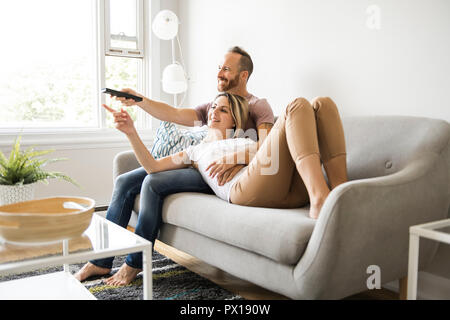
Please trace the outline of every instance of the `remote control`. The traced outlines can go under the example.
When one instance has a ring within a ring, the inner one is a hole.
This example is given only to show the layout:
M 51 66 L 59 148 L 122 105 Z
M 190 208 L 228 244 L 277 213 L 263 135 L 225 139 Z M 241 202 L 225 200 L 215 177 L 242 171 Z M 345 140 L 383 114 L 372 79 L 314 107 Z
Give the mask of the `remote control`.
M 112 95 L 112 96 L 123 97 L 127 99 L 132 99 L 136 102 L 139 102 L 143 100 L 142 98 L 137 96 L 133 95 L 123 92 L 114 90 L 107 88 L 103 88 L 101 91 L 104 93 Z

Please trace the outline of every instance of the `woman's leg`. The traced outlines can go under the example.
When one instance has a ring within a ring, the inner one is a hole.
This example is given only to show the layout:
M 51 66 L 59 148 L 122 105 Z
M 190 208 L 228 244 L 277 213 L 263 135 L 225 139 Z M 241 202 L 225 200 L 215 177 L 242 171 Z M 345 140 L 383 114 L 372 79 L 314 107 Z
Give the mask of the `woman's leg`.
M 323 176 L 319 150 L 319 144 L 314 110 L 307 100 L 303 99 L 297 99 L 287 107 L 286 128 L 286 137 L 292 159 L 295 163 L 297 171 L 300 175 L 303 182 L 306 187 L 310 204 L 310 209 L 309 213 L 310 217 L 316 219 L 324 202 L 330 191 Z
M 317 130 L 314 110 L 306 99 L 300 98 L 289 104 L 284 115 L 279 119 L 250 164 L 247 173 L 240 178 L 231 191 L 231 201 L 236 204 L 267 207 L 297 207 L 305 205 L 309 201 L 311 205 L 310 214 L 311 218 L 317 218 L 323 203 L 330 191 L 323 175 L 321 167 Z M 268 165 L 279 170 L 274 170 L 270 175 L 264 174 L 262 170 Z M 302 179 L 297 178 L 298 173 Z
M 313 100 L 312 105 L 315 111 L 319 145 L 321 157 L 328 179 L 328 181 L 332 189 L 341 184 L 348 181 L 347 172 L 345 138 L 342 122 L 336 105 L 333 100 L 328 97 L 318 97 Z
M 284 115 L 280 116 L 275 125 L 248 166 L 247 172 L 243 174 L 233 187 L 230 195 L 232 203 L 251 206 L 282 208 L 292 208 L 304 206 L 310 201 L 308 184 L 311 179 L 303 179 L 298 169 L 302 171 L 315 161 L 302 161 L 303 165 L 298 168 L 297 163 L 311 156 L 315 155 L 319 164 L 314 167 L 320 167 L 319 152 L 315 122 L 314 110 L 306 99 L 298 98 L 288 105 Z M 297 137 L 294 144 L 292 136 Z
M 143 180 L 147 175 L 146 171 L 142 168 L 139 168 L 118 176 L 115 182 L 112 198 L 106 214 L 106 219 L 126 228 L 129 222 L 133 208 L 135 199 L 141 188 Z M 104 275 L 109 273 L 113 263 L 114 257 L 108 257 L 108 258 L 92 260 L 87 263 L 75 276 L 80 282 L 91 276 L 98 275 Z

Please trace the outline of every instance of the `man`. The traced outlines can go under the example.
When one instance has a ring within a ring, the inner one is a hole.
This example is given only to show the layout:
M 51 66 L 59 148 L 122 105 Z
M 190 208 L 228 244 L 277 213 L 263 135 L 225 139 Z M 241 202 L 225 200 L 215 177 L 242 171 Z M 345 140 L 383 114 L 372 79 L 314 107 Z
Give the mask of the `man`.
M 142 167 L 121 175 L 117 178 L 111 202 L 106 215 L 107 219 L 123 227 L 127 227 L 137 194 L 141 193 L 140 206 L 140 217 L 146 217 L 146 221 L 137 225 L 135 233 L 146 238 L 155 238 L 162 222 L 162 204 L 165 197 L 171 194 L 182 192 L 214 193 L 203 179 L 199 171 L 193 168 L 188 168 L 159 172 L 148 175 Z M 274 118 L 271 108 L 265 99 L 259 99 L 247 91 L 247 82 L 253 70 L 253 63 L 248 53 L 238 47 L 233 47 L 225 55 L 217 75 L 218 83 L 217 87 L 219 92 L 228 92 L 245 97 L 249 104 L 249 119 L 245 128 L 247 134 L 251 137 L 254 131 L 253 138 L 261 143 L 273 126 Z M 208 111 L 212 107 L 212 102 L 200 105 L 193 109 L 189 108 L 175 108 L 162 102 L 157 102 L 142 96 L 129 88 L 122 91 L 135 95 L 143 97 L 143 101 L 136 103 L 133 99 L 115 98 L 127 106 L 137 105 L 155 118 L 187 126 L 193 126 L 199 123 L 206 124 Z M 75 276 L 80 282 L 93 275 L 104 275 L 110 273 L 113 257 L 89 261 Z M 232 179 L 235 174 L 245 165 L 230 163 L 226 161 L 217 161 L 212 163 L 209 169 L 217 178 L 221 185 Z M 110 285 L 128 285 L 140 271 L 141 266 L 124 263 L 122 267 L 111 277 L 105 281 Z M 244 160 L 248 161 L 250 157 L 246 155 Z M 239 159 L 236 154 L 232 159 Z M 154 215 L 147 212 L 158 212 Z M 145 229 L 152 226 L 150 231 Z M 153 210 L 156 206 L 159 210 Z
M 239 47 L 235 46 L 228 50 L 224 57 L 223 61 L 219 66 L 219 70 L 217 75 L 218 83 L 217 88 L 219 92 L 227 92 L 245 97 L 249 103 L 249 118 L 246 128 L 246 135 L 256 140 L 261 144 L 273 126 L 274 122 L 274 116 L 271 108 L 266 99 L 260 99 L 254 96 L 247 91 L 247 82 L 253 71 L 253 63 L 249 54 Z M 207 114 L 213 102 L 209 102 L 198 106 L 194 109 L 190 108 L 176 108 L 164 103 L 151 100 L 147 98 L 143 97 L 143 102 L 135 103 L 133 99 L 117 98 L 126 106 L 137 105 L 154 117 L 160 120 L 171 122 L 186 126 L 194 126 L 200 122 L 204 126 L 207 122 Z M 221 184 L 231 180 L 234 176 L 244 165 L 236 165 L 232 167 L 218 164 L 210 168 L 216 175 Z M 125 89 L 123 91 L 134 95 L 141 96 L 131 89 Z M 196 179 L 202 179 L 198 173 Z M 189 180 L 185 182 L 189 185 Z

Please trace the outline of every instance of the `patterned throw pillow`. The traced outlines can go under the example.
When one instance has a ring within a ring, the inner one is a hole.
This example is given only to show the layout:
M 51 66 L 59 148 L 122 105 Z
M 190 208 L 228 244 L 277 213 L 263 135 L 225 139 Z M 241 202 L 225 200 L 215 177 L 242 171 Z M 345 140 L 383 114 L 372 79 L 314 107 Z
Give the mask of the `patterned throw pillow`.
M 167 156 L 181 151 L 185 149 L 189 146 L 198 144 L 207 136 L 207 125 L 200 128 L 192 129 L 186 129 L 178 128 L 174 123 L 168 122 L 161 122 L 156 134 L 155 140 L 152 148 L 151 153 L 155 159 Z

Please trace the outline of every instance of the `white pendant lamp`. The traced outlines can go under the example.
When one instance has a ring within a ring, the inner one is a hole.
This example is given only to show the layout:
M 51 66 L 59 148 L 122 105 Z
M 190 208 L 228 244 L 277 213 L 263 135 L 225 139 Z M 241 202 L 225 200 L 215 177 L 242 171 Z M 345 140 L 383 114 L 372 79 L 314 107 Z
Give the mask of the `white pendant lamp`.
M 175 13 L 169 10 L 161 10 L 155 17 L 152 25 L 152 29 L 155 34 L 159 39 L 166 40 L 171 40 L 177 35 L 178 31 L 178 25 L 179 23 L 178 18 Z
M 179 63 L 174 63 L 169 65 L 164 69 L 162 79 L 163 90 L 167 93 L 172 94 L 176 94 L 184 92 L 187 90 L 187 83 L 183 67 Z
M 177 107 L 177 94 L 185 92 L 187 89 L 187 84 L 186 75 L 182 65 L 175 60 L 175 46 L 174 41 L 178 33 L 179 20 L 175 13 L 169 10 L 161 10 L 155 17 L 152 26 L 152 30 L 157 37 L 162 40 L 172 40 L 172 64 L 168 65 L 163 71 L 162 80 L 163 91 L 170 94 L 174 94 L 174 103 Z M 180 54 L 181 52 L 181 45 L 180 47 Z

